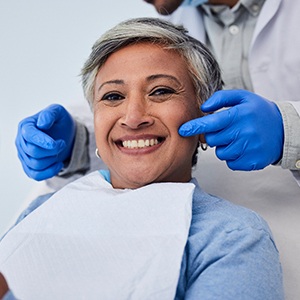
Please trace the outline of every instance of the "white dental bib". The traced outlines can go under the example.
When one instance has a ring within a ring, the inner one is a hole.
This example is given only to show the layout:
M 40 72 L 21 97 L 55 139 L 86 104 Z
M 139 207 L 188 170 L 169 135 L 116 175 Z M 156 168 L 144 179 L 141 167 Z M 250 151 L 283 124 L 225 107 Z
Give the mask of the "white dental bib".
M 134 190 L 114 190 L 111 185 L 103 179 L 99 172 L 94 172 L 63 188 L 45 203 L 34 211 L 7 234 L 0 244 L 0 270 L 5 276 L 12 291 L 18 299 L 131 299 L 174 299 L 179 276 L 182 257 L 187 239 L 191 220 L 191 210 L 194 185 L 190 183 L 163 183 L 153 184 Z

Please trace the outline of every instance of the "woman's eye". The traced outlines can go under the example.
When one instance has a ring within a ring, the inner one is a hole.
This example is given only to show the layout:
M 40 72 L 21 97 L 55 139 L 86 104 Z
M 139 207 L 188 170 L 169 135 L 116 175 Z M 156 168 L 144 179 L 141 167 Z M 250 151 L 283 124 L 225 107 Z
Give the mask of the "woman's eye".
M 105 94 L 101 99 L 101 100 L 116 101 L 124 99 L 124 96 L 121 95 L 117 93 L 107 93 L 109 94 Z
M 175 93 L 176 92 L 172 89 L 168 88 L 159 88 L 155 90 L 149 95 L 152 96 L 163 96 L 168 95 L 168 96 Z

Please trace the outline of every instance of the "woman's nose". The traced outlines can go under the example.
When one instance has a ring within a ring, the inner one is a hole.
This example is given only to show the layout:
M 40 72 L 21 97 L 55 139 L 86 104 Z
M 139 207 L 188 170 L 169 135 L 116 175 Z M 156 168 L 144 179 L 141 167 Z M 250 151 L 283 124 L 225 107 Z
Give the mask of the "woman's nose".
M 136 129 L 152 125 L 154 121 L 153 117 L 149 114 L 149 105 L 145 102 L 147 101 L 136 99 L 138 100 L 128 100 L 125 109 L 124 115 L 120 120 L 122 126 L 126 126 L 132 129 Z

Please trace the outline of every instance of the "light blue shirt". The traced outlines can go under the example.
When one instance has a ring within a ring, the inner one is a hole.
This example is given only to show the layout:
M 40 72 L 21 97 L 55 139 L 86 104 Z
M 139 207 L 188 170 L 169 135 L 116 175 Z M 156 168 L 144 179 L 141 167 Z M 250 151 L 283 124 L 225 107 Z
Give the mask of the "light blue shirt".
M 15 297 L 11 291 L 8 291 L 1 300 L 17 300 L 17 298 L 15 298 Z
M 253 92 L 252 80 L 250 76 L 248 59 L 251 41 L 258 17 L 265 0 L 241 0 L 232 8 L 226 5 L 212 5 L 206 4 L 201 7 L 204 12 L 204 20 L 207 37 L 207 45 L 215 55 L 220 65 L 225 89 L 246 89 Z

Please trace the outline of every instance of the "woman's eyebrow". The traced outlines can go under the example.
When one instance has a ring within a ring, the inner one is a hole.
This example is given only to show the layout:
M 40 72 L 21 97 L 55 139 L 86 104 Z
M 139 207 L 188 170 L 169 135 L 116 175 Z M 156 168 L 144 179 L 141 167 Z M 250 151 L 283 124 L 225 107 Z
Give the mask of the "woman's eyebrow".
M 120 80 L 116 79 L 118 80 L 113 80 L 107 81 L 103 83 L 99 86 L 98 91 L 105 85 L 109 84 L 113 84 L 124 85 L 124 81 L 122 80 Z
M 173 81 L 174 81 L 178 84 L 181 85 L 181 82 L 174 76 L 166 74 L 153 74 L 155 75 L 151 75 L 146 78 L 147 81 L 153 81 L 157 79 L 163 78 L 170 79 Z
M 151 75 L 146 78 L 147 81 L 153 81 L 162 78 L 170 79 L 170 80 L 174 81 L 179 85 L 181 85 L 180 81 L 174 76 L 166 74 L 153 74 L 155 75 Z M 123 85 L 125 84 L 124 80 L 117 79 L 115 80 L 110 80 L 103 83 L 99 86 L 98 91 L 100 91 L 102 87 L 108 84 L 112 84 Z

